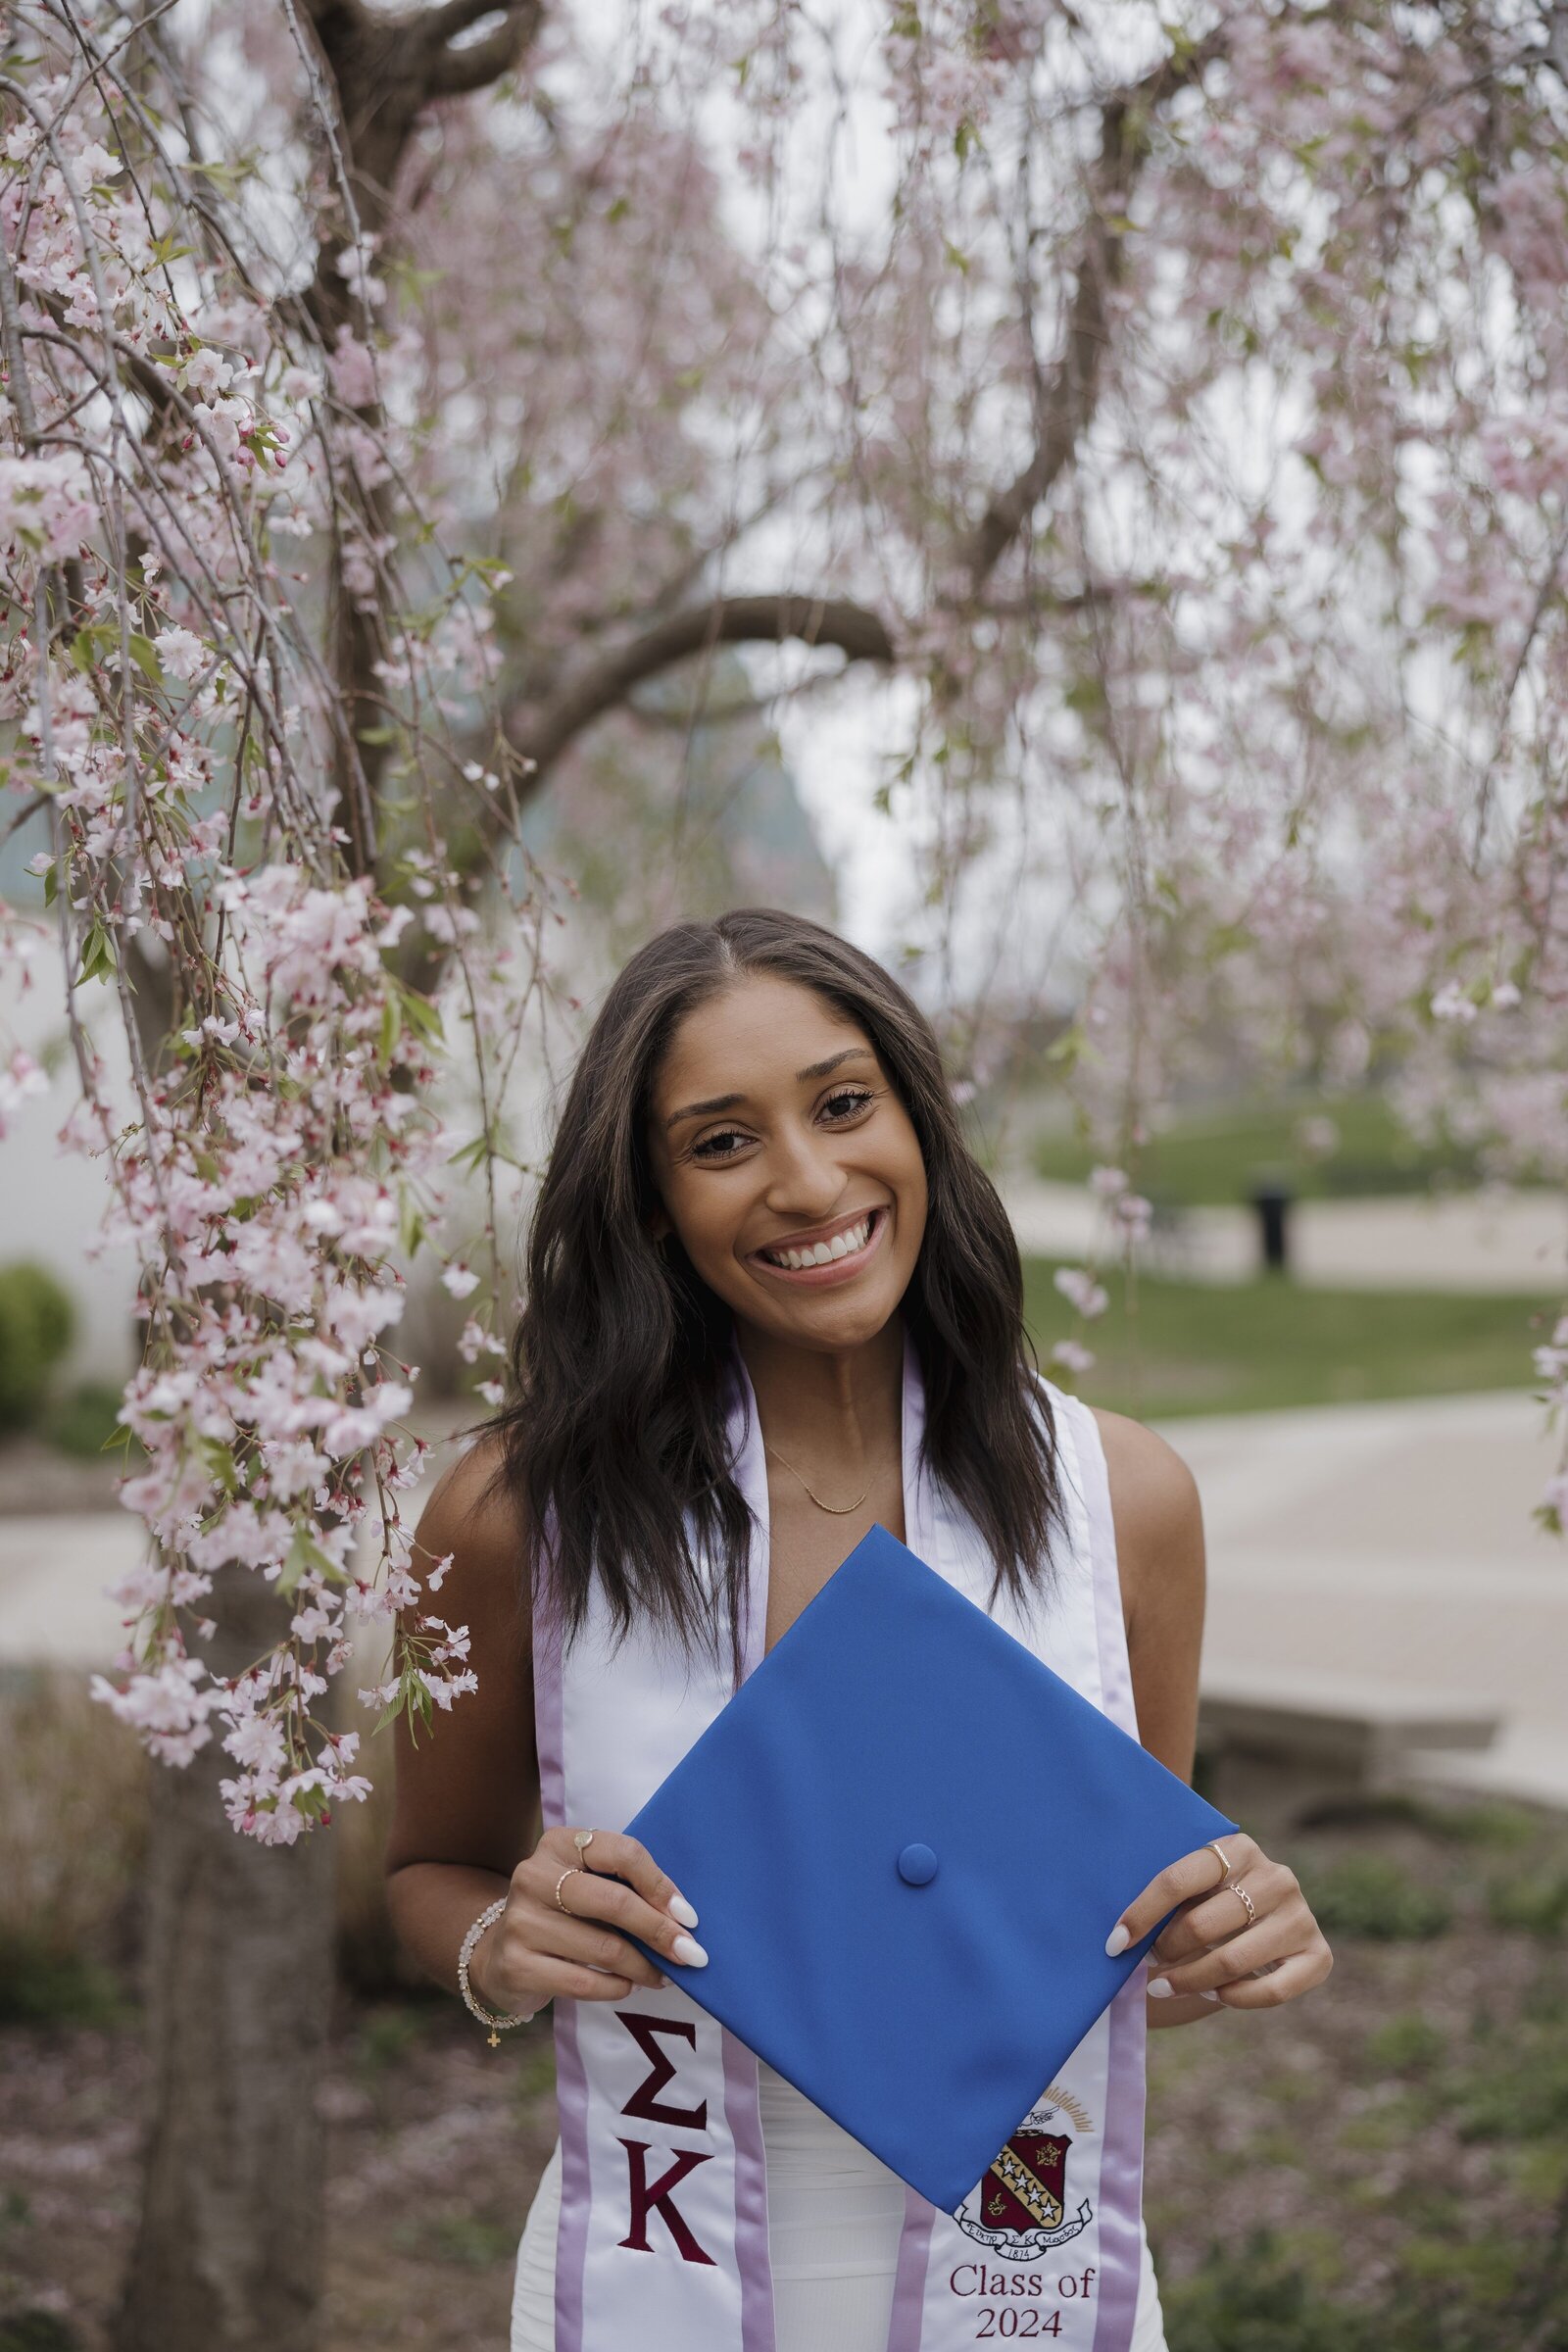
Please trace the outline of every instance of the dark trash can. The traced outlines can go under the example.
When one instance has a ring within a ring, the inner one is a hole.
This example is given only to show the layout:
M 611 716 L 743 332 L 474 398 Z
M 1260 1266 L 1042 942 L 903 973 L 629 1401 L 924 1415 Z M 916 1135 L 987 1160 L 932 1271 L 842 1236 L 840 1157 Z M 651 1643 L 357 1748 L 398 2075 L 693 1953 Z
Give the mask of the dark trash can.
M 1258 1220 L 1261 1270 L 1286 1274 L 1290 1269 L 1289 1233 L 1289 1211 L 1295 1197 L 1292 1188 L 1281 1179 L 1260 1178 L 1252 1184 L 1248 1197 Z

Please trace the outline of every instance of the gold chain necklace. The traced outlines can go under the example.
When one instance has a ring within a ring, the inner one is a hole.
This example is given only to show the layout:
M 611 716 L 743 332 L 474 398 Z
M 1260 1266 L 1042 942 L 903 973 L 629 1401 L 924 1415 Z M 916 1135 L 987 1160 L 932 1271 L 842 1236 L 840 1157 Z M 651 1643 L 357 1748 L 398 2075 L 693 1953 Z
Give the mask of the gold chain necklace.
M 869 1492 L 869 1483 L 860 1496 L 848 1506 L 832 1506 L 815 1494 L 800 1471 L 785 1459 L 770 1443 L 764 1440 L 764 1448 L 798 1479 L 812 1501 L 820 1508 L 832 1515 L 850 1515 L 863 1504 Z

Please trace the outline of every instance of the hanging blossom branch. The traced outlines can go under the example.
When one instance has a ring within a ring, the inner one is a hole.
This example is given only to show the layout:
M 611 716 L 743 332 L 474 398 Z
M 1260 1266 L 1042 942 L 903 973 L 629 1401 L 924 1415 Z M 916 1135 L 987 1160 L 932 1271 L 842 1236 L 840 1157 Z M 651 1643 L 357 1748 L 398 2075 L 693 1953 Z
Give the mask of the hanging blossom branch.
M 7 784 L 21 825 L 47 811 L 49 846 L 32 858 L 48 919 L 0 904 L 0 948 L 25 987 L 55 926 L 80 1093 L 61 1141 L 102 1161 L 112 1197 L 103 1239 L 133 1250 L 146 1349 L 120 1415 L 146 1455 L 120 1488 L 152 1539 L 146 1561 L 118 1584 L 129 1636 L 115 1678 L 94 1690 L 166 1763 L 184 1764 L 217 1734 L 235 1763 L 222 1794 L 235 1827 L 267 1842 L 291 1842 L 340 1799 L 365 1796 L 356 1733 L 331 1729 L 319 1701 L 350 1656 L 353 1621 L 404 1622 L 390 1682 L 363 1698 L 420 1719 L 472 1687 L 466 1630 L 416 1608 L 441 1570 L 421 1580 L 399 1501 L 420 1479 L 428 1446 L 407 1429 L 415 1373 L 389 1345 L 405 1299 L 398 1259 L 435 1243 L 455 1146 L 428 1104 L 446 1052 L 441 1009 L 395 973 L 391 954 L 411 927 L 438 943 L 470 1030 L 485 1131 L 458 1156 L 490 1169 L 496 1093 L 539 973 L 515 946 L 487 956 L 429 811 L 462 765 L 442 738 L 454 718 L 471 735 L 492 679 L 484 569 L 446 561 L 430 593 L 433 519 L 396 503 L 406 476 L 395 444 L 331 390 L 334 363 L 295 286 L 235 198 L 245 169 L 205 167 L 175 126 L 191 121 L 170 48 L 113 12 L 46 3 L 14 12 L 0 164 L 0 307 L 7 396 L 0 408 L 0 713 L 15 738 Z M 344 767 L 333 674 L 311 636 L 291 544 L 314 537 L 362 551 L 368 484 L 393 524 L 342 586 L 379 611 L 381 690 L 409 747 L 399 786 L 422 816 L 413 905 L 388 905 L 370 871 L 351 870 L 330 779 Z M 279 1592 L 279 1641 L 235 1680 L 216 1679 L 202 1656 L 216 1573 L 238 1563 Z M 0 1061 L 0 1131 L 43 1079 L 16 1042 Z M 421 604 L 400 586 L 397 530 L 421 540 Z M 351 247 L 335 265 L 372 310 L 369 254 Z M 129 1101 L 110 1069 L 101 989 L 129 1067 Z M 469 1319 L 464 1354 L 501 1350 L 489 1310 Z M 535 875 L 510 935 L 536 933 L 546 885 Z M 498 751 L 498 769 L 469 782 L 490 797 L 515 782 Z M 456 1255 L 445 1280 L 460 1297 L 480 1279 Z

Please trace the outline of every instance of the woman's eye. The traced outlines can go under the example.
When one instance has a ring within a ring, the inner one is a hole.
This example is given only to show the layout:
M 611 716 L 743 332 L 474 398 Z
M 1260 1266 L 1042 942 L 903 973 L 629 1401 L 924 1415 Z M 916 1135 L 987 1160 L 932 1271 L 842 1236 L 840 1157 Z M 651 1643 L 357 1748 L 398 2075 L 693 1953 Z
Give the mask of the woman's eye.
M 747 1139 L 736 1130 L 726 1130 L 705 1138 L 693 1148 L 693 1157 L 718 1158 L 733 1156 L 733 1152 L 715 1151 L 711 1147 L 725 1143 L 733 1138 L 744 1144 Z
M 848 1103 L 852 1111 L 869 1102 L 873 1099 L 869 1090 L 856 1089 L 841 1090 L 829 1098 L 824 1107 L 830 1108 L 834 1103 Z M 837 1114 L 842 1117 L 849 1115 L 848 1111 Z

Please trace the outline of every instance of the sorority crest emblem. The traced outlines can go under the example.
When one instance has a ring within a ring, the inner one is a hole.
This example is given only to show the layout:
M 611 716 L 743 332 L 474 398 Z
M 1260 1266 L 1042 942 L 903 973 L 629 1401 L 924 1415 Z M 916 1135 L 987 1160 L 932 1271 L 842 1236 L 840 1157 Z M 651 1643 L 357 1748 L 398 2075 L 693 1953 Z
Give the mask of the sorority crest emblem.
M 1070 2217 L 1067 2212 L 1067 2162 L 1073 2142 L 1069 2135 L 1046 2128 L 1056 2112 L 1049 2107 L 1032 2115 L 1001 2151 L 978 2185 L 956 2211 L 955 2218 L 968 2236 L 1013 2261 L 1029 2260 L 1078 2234 L 1094 2217 L 1091 2202 L 1084 2198 Z

